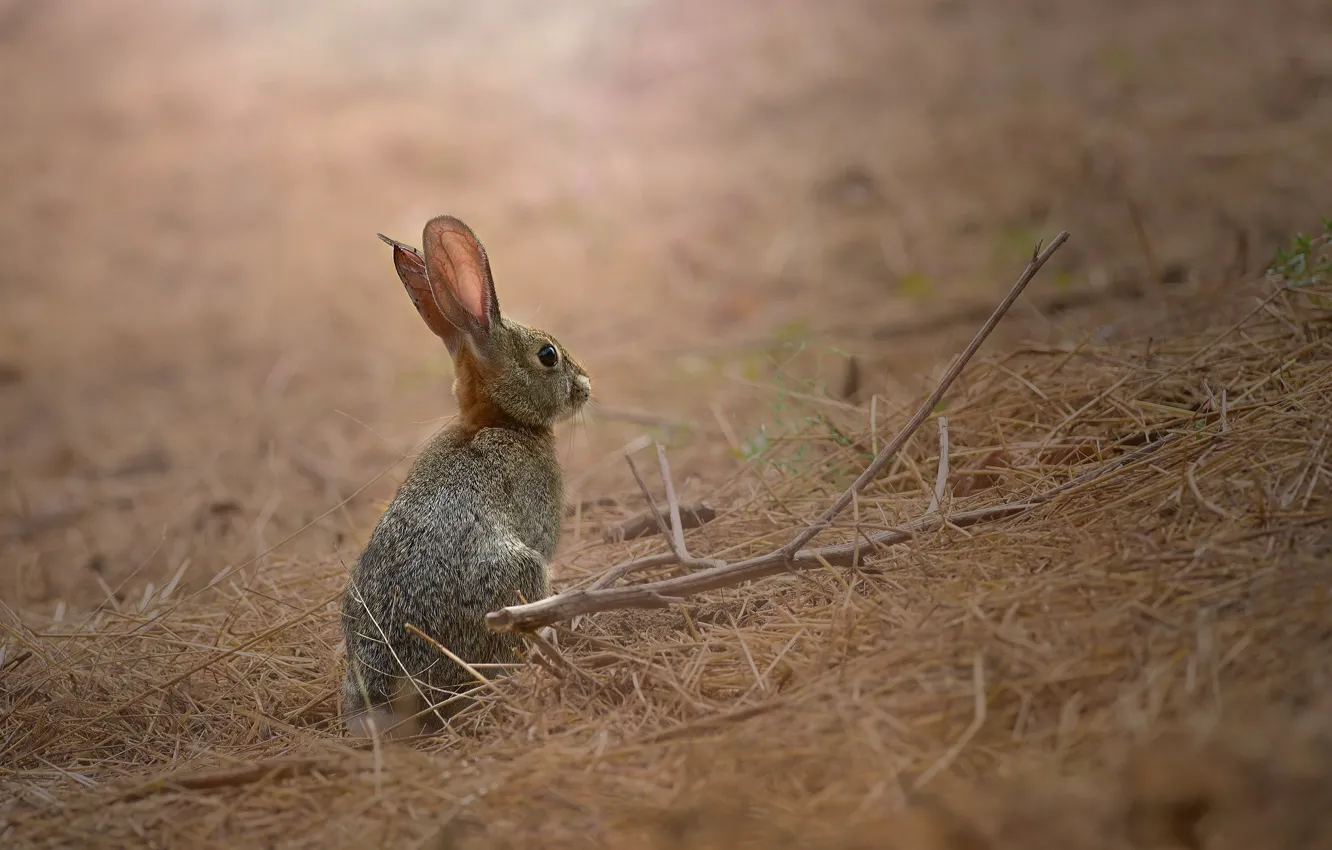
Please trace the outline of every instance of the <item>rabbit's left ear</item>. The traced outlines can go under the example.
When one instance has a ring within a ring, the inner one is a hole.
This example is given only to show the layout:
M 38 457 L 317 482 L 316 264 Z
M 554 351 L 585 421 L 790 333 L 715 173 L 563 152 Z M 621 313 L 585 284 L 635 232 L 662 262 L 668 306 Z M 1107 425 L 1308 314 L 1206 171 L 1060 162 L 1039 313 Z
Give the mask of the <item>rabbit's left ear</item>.
M 392 247 L 395 268 L 408 294 L 421 317 L 432 331 L 444 341 L 452 356 L 462 340 L 463 331 L 450 322 L 438 306 L 427 275 L 425 259 L 417 249 L 378 233 L 379 238 Z
M 467 225 L 452 216 L 440 216 L 426 223 L 423 234 L 425 268 L 434 299 L 444 317 L 452 324 L 464 332 L 478 353 L 484 353 L 489 347 L 491 333 L 500 320 L 500 312 L 487 256 L 481 243 Z

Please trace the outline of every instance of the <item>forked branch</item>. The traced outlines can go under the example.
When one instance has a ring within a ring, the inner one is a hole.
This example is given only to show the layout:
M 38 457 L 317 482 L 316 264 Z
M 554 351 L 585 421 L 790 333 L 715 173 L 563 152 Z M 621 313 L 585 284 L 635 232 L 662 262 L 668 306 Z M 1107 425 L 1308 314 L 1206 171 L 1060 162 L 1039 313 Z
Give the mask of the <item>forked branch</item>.
M 702 569 L 689 574 L 622 588 L 594 588 L 571 591 L 529 604 L 509 607 L 486 615 L 487 624 L 493 631 L 530 630 L 587 613 L 627 607 L 661 607 L 691 595 L 795 569 L 848 562 L 858 557 L 862 541 L 807 550 L 807 544 L 834 521 L 867 485 L 877 477 L 935 409 L 977 351 L 1036 274 L 1068 239 L 1068 232 L 1060 232 L 1043 251 L 1038 246 L 1019 279 L 899 433 L 876 456 L 866 469 L 813 523 L 792 536 L 787 543 L 769 553 L 733 563 L 691 557 L 685 547 L 677 503 L 664 451 L 657 447 L 671 518 L 670 529 L 656 506 L 638 469 L 629 459 L 630 466 L 672 550 L 669 555 L 660 555 L 618 566 L 614 571 L 619 576 L 643 567 L 679 564 Z M 952 515 L 947 523 L 962 526 L 1013 515 L 1032 509 L 1080 480 L 1076 480 L 1021 502 Z M 902 529 L 881 532 L 864 538 L 879 547 L 908 541 L 917 535 L 941 528 L 945 520 L 933 512 Z M 1136 452 L 1103 467 L 1102 471 L 1126 463 Z M 1153 450 L 1163 442 L 1151 444 Z
M 910 542 L 919 536 L 939 530 L 946 525 L 961 528 L 1018 516 L 1140 461 L 1178 439 L 1179 434 L 1172 434 L 1024 500 L 952 514 L 945 519 L 937 513 L 928 513 L 905 526 L 868 535 L 856 541 L 799 551 L 789 562 L 781 549 L 718 567 L 646 583 L 613 588 L 590 588 L 565 592 L 534 603 L 508 607 L 487 615 L 486 622 L 493 631 L 527 631 L 582 615 L 623 608 L 657 608 L 692 595 L 798 569 L 851 565 L 857 556 L 864 553 L 866 540 L 876 549 Z M 651 556 L 649 567 L 675 563 Z M 622 565 L 620 575 L 629 571 Z

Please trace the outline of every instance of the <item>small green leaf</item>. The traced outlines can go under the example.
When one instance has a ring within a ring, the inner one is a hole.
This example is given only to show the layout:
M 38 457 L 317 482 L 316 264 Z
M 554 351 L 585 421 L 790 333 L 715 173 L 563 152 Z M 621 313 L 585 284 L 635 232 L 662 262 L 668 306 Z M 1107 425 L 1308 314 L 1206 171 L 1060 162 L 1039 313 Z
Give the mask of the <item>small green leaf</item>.
M 907 298 L 920 299 L 929 297 L 932 293 L 932 282 L 927 276 L 918 272 L 910 272 L 898 278 L 897 285 L 898 291 Z

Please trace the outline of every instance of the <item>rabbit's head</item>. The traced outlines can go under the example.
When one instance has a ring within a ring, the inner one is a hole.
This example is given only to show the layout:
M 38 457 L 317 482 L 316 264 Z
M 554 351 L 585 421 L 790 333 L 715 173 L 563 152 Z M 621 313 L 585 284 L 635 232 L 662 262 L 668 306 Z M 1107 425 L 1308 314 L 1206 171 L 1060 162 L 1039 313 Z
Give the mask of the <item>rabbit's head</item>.
M 578 410 L 590 398 L 590 381 L 585 371 L 550 334 L 501 317 L 486 251 L 470 228 L 457 218 L 441 216 L 428 221 L 423 232 L 423 252 L 380 235 L 394 250 L 394 262 L 398 273 L 423 320 L 446 345 L 455 363 L 455 389 L 463 424 L 472 429 L 515 424 L 533 428 L 547 428 Z

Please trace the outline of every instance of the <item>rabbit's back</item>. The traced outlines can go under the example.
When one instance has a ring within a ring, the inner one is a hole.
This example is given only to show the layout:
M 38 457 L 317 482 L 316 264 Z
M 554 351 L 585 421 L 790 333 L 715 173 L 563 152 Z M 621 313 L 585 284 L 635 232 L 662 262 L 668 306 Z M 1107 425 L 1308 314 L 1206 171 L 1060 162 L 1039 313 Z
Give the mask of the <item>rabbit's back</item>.
M 393 502 L 412 513 L 415 520 L 429 525 L 432 533 L 443 535 L 445 545 L 465 545 L 481 538 L 480 530 L 507 532 L 547 559 L 553 557 L 558 540 L 563 509 L 563 481 L 551 433 L 494 427 L 472 432 L 453 426 L 436 436 L 417 459 Z M 475 528 L 478 534 L 463 532 Z M 450 535 L 451 525 L 458 535 Z
M 563 488 L 553 442 L 549 435 L 489 427 L 473 434 L 451 427 L 436 437 L 419 457 L 380 520 L 352 572 L 351 587 L 343 600 L 343 621 L 350 661 L 399 678 L 404 670 L 438 688 L 473 681 L 472 676 L 405 627 L 410 623 L 470 663 L 513 663 L 514 636 L 490 634 L 484 622 L 485 614 L 504 606 L 542 598 L 550 592 L 546 565 L 555 552 L 563 510 Z

